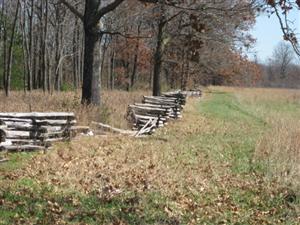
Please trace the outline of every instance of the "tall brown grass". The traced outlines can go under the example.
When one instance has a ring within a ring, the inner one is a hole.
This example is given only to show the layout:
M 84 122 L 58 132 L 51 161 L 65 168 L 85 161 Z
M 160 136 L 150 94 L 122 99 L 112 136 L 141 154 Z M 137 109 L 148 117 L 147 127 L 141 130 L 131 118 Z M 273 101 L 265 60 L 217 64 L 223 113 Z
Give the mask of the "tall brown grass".
M 84 125 L 90 125 L 92 121 L 110 123 L 111 125 L 123 128 L 127 128 L 128 124 L 125 118 L 128 104 L 141 101 L 143 95 L 150 94 L 146 91 L 135 91 L 131 92 L 119 91 L 103 91 L 101 95 L 102 103 L 101 107 L 91 106 L 82 106 L 80 103 L 80 92 L 56 92 L 50 95 L 41 91 L 34 91 L 30 93 L 27 93 L 12 91 L 9 97 L 5 97 L 4 93 L 0 93 L 0 112 L 46 112 L 55 111 L 59 112 L 64 111 L 75 113 L 79 124 Z
M 224 92 L 233 93 L 238 99 L 244 103 L 249 103 L 258 105 L 256 104 L 259 102 L 267 102 L 288 103 L 300 103 L 300 90 L 296 89 L 291 89 L 269 88 L 258 88 L 236 87 L 231 87 L 217 86 L 213 86 L 215 87 L 210 87 L 209 90 L 215 90 Z
M 185 105 L 184 112 L 189 115 L 184 117 L 180 120 L 171 123 L 163 129 L 159 129 L 154 135 L 148 138 L 132 138 L 125 136 L 120 136 L 108 135 L 104 137 L 82 137 L 75 139 L 69 143 L 58 143 L 46 154 L 40 154 L 35 157 L 30 165 L 17 172 L 21 176 L 25 175 L 37 179 L 43 183 L 48 183 L 83 191 L 88 193 L 94 191 L 102 193 L 105 188 L 110 186 L 121 190 L 142 191 L 148 190 L 149 188 L 158 189 L 168 195 L 173 195 L 174 191 L 181 192 L 185 191 L 181 188 L 186 185 L 195 188 L 196 183 L 201 188 L 208 188 L 208 183 L 205 177 L 210 176 L 205 170 L 210 162 L 199 152 L 193 160 L 192 167 L 185 145 L 185 138 L 195 132 L 210 129 L 205 118 L 201 116 L 196 112 L 195 103 Z M 190 147 L 196 150 L 196 146 L 188 146 Z M 211 170 L 212 165 L 208 166 Z
M 297 109 L 297 104 L 300 103 L 300 91 L 296 90 L 280 89 L 248 88 L 214 87 L 213 90 L 224 91 L 234 94 L 238 101 L 247 106 L 261 117 L 267 122 L 269 128 L 263 136 L 259 140 L 255 152 L 255 159 L 264 162 L 266 166 L 266 170 L 269 177 L 291 185 L 296 187 L 300 187 L 300 105 Z M 150 94 L 146 91 L 135 91 L 131 92 L 119 91 L 104 91 L 102 94 L 102 107 L 97 107 L 91 106 L 85 107 L 80 104 L 80 92 L 62 92 L 49 95 L 39 91 L 25 94 L 21 92 L 12 92 L 10 97 L 6 97 L 1 92 L 0 112 L 59 111 L 70 111 L 75 113 L 79 124 L 86 125 L 90 125 L 92 121 L 99 121 L 111 124 L 116 127 L 125 128 L 129 128 L 125 118 L 128 105 L 136 102 L 140 102 L 143 95 Z M 283 107 L 292 104 L 296 106 L 289 111 L 278 109 L 278 105 Z M 271 106 L 265 107 L 266 104 Z
M 258 141 L 254 157 L 265 165 L 267 176 L 271 179 L 275 179 L 283 184 L 294 188 L 300 190 L 300 91 L 293 89 L 280 89 L 258 88 L 225 88 L 226 91 L 233 92 L 237 99 L 243 104 L 247 106 L 267 123 L 269 128 L 267 130 Z
M 285 185 L 289 185 L 289 186 L 299 190 L 300 186 L 300 121 L 292 119 L 284 119 L 274 118 L 271 122 L 272 122 L 272 126 L 271 130 L 264 135 L 259 141 L 255 153 L 255 158 L 258 160 L 263 160 L 263 163 L 266 167 L 267 176 L 272 179 L 274 179 Z

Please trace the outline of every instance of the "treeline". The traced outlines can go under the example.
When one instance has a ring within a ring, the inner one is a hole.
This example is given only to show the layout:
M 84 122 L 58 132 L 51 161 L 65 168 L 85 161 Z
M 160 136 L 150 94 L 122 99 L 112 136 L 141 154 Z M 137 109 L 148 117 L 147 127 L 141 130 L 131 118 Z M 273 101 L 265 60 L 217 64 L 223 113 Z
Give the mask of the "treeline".
M 254 81 L 258 73 L 257 66 L 249 61 L 242 55 L 243 49 L 250 47 L 254 40 L 247 33 L 255 21 L 255 8 L 254 1 L 245 0 L 241 1 L 225 0 L 221 1 L 137 0 L 117 0 L 113 1 L 87 0 L 83 1 L 69 0 L 0 0 L 0 53 L 1 59 L 0 66 L 1 86 L 8 96 L 10 89 L 22 89 L 29 91 L 40 88 L 46 92 L 58 91 L 67 88 L 77 89 L 83 86 L 87 89 L 114 88 L 130 90 L 134 88 L 145 88 L 152 87 L 155 95 L 159 94 L 161 86 L 185 89 L 194 87 L 200 84 L 245 83 L 250 83 Z
M 296 64 L 293 64 L 289 65 L 287 72 L 285 76 L 282 76 L 279 71 L 279 68 L 274 66 L 263 64 L 261 64 L 261 79 L 255 84 L 258 86 L 262 87 L 283 88 L 289 88 L 300 89 L 300 82 L 299 78 L 300 70 L 300 66 Z
M 298 62 L 299 59 L 292 46 L 289 42 L 283 41 L 278 43 L 278 45 L 274 47 L 273 54 L 263 63 L 255 62 L 260 68 L 260 74 L 261 74 L 260 78 L 256 84 L 256 86 L 264 87 L 285 88 L 300 88 L 300 79 L 299 81 L 300 66 Z

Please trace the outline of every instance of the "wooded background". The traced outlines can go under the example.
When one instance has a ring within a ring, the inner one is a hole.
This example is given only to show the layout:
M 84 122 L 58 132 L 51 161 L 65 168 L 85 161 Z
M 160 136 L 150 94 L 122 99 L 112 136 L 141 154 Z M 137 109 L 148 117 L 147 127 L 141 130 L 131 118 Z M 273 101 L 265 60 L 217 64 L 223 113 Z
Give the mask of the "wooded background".
M 195 88 L 201 85 L 239 84 L 252 85 L 260 79 L 261 73 L 260 66 L 248 60 L 244 53 L 255 41 L 248 32 L 254 24 L 257 11 L 257 1 L 244 0 L 240 1 L 225 0 L 219 1 L 199 0 L 195 1 L 189 0 L 84 0 L 0 0 L 0 75 L 1 79 L 0 86 L 9 96 L 9 90 L 14 89 L 28 91 L 39 89 L 49 92 L 82 88 L 84 99 L 96 104 L 100 103 L 99 95 L 92 99 L 93 92 L 99 92 L 100 88 L 129 90 L 141 88 L 153 88 L 153 95 L 159 95 L 161 88 L 180 88 L 184 90 L 190 88 Z

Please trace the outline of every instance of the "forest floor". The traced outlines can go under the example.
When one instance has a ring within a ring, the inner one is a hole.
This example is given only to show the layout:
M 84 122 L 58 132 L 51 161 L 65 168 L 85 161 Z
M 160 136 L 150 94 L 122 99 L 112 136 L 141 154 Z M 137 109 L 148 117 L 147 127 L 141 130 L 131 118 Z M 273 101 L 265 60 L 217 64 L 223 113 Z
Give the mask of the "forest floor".
M 300 224 L 300 198 L 299 194 L 300 170 L 300 91 L 271 89 L 248 89 L 213 87 L 205 91 L 203 99 L 190 99 L 184 109 L 183 118 L 157 131 L 153 136 L 137 139 L 120 136 L 94 137 L 81 137 L 69 143 L 60 143 L 55 145 L 54 149 L 45 153 L 21 153 L 5 155 L 11 161 L 0 164 L 0 224 L 213 224 Z

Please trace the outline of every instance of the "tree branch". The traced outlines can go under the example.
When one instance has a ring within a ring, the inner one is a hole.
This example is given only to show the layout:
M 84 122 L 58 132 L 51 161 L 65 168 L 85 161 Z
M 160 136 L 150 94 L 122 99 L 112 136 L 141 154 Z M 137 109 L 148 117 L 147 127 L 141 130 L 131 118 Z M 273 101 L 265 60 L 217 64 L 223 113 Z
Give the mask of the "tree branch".
M 186 13 L 183 11 L 179 11 L 179 12 L 173 15 L 169 18 L 163 21 L 164 25 L 165 24 L 169 22 L 174 19 L 181 14 L 182 14 Z
M 115 0 L 115 1 L 100 9 L 97 14 L 96 16 L 96 20 L 99 21 L 101 18 L 103 16 L 111 11 L 112 11 L 120 5 L 124 0 Z
M 103 34 L 112 35 L 110 36 L 117 35 L 118 35 L 125 38 L 132 39 L 143 39 L 152 38 L 152 36 L 134 36 L 126 34 L 121 33 L 121 32 L 106 31 L 102 31 L 99 33 Z
M 72 5 L 66 0 L 59 0 L 59 2 L 63 4 L 75 15 L 83 21 L 83 16 L 84 18 L 83 14 L 82 14 Z
M 298 56 L 299 58 L 300 54 L 300 50 L 297 42 L 295 42 L 295 41 L 291 35 L 290 29 L 288 25 L 289 24 L 285 24 L 287 26 L 284 26 L 284 24 L 276 6 L 272 7 L 274 8 L 275 13 L 277 17 L 282 31 L 284 36 L 284 39 L 290 42 L 294 50 Z
M 160 1 L 158 0 L 137 0 L 144 3 L 157 3 Z

